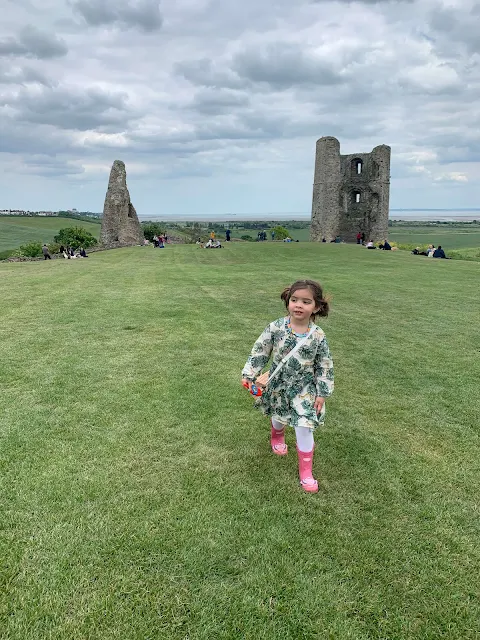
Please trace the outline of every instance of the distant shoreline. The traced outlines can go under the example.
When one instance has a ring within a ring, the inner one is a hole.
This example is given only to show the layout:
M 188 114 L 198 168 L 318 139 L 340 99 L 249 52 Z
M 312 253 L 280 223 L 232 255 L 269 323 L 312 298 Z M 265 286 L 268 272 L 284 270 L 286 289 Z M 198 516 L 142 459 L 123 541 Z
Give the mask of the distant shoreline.
M 307 221 L 311 219 L 311 215 L 296 213 L 279 213 L 277 214 L 226 214 L 178 215 L 174 214 L 154 215 L 139 215 L 140 221 L 165 221 L 180 222 L 184 221 L 193 222 L 216 222 L 259 221 L 269 222 L 278 221 Z M 394 220 L 415 222 L 450 221 L 465 221 L 480 220 L 480 209 L 457 209 L 453 210 L 445 209 L 391 209 L 389 219 Z

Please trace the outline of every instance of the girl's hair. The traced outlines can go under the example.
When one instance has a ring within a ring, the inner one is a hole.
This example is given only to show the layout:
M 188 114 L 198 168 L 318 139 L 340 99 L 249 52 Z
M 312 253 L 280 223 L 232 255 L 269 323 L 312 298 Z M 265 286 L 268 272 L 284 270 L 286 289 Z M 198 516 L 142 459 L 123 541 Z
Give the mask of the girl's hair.
M 301 289 L 309 289 L 312 295 L 315 305 L 319 310 L 312 314 L 313 318 L 317 315 L 327 317 L 329 310 L 329 301 L 324 295 L 322 287 L 318 282 L 311 280 L 298 280 L 284 290 L 281 295 L 281 298 L 284 302 L 287 309 L 291 298 L 295 292 Z

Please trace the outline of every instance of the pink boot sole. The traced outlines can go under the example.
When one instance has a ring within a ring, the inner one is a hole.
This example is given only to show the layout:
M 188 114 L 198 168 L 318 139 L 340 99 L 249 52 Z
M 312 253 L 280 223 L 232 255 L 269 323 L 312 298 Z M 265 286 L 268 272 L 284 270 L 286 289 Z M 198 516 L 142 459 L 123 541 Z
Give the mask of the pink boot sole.
M 276 455 L 283 456 L 287 455 L 288 451 L 288 447 L 285 443 L 285 426 L 281 431 L 275 430 L 272 424 L 271 429 L 271 446 L 272 450 Z
M 306 478 L 300 482 L 301 485 L 305 492 L 317 493 L 318 491 L 318 482 L 312 477 L 308 478 Z
M 314 448 L 309 452 L 302 452 L 297 448 L 299 468 L 300 483 L 305 492 L 314 493 L 318 492 L 318 482 L 313 478 L 312 471 Z

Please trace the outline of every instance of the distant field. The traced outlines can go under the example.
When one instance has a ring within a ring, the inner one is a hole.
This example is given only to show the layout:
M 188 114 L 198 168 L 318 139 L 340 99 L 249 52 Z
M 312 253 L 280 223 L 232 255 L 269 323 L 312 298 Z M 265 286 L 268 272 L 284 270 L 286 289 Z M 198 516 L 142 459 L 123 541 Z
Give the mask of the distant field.
M 480 228 L 477 226 L 472 229 L 470 226 L 452 228 L 446 226 L 430 227 L 432 226 L 420 227 L 411 227 L 394 228 L 389 230 L 389 239 L 395 242 L 413 244 L 428 244 L 441 245 L 448 249 L 453 249 L 472 248 L 480 246 Z M 294 240 L 305 241 L 309 241 L 309 229 L 299 229 L 289 228 L 291 236 Z M 256 238 L 258 231 L 246 229 L 240 230 L 237 229 L 233 231 L 233 237 L 240 237 L 245 234 L 250 235 L 254 238 Z M 268 240 L 270 240 L 270 232 L 268 232 Z
M 445 249 L 460 249 L 480 246 L 480 227 L 475 227 L 472 229 L 467 226 L 463 227 L 450 228 L 446 226 L 439 226 L 437 227 L 417 227 L 395 228 L 389 232 L 389 238 L 394 241 L 401 243 L 426 244 L 442 245 Z
M 16 248 L 22 244 L 35 241 L 43 242 L 52 242 L 54 237 L 60 229 L 73 226 L 81 226 L 98 238 L 100 233 L 100 224 L 66 218 L 16 217 L 2 217 L 0 219 L 0 251 Z

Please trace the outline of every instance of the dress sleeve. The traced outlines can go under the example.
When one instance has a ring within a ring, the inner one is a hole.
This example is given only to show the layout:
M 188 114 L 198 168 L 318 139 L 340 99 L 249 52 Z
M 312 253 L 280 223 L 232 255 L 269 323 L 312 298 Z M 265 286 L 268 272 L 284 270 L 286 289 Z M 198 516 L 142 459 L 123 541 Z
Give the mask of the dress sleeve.
M 333 362 L 326 338 L 323 338 L 318 347 L 314 363 L 314 367 L 316 390 L 317 397 L 328 397 L 332 395 L 334 388 L 334 375 Z
M 273 347 L 273 338 L 271 329 L 271 325 L 268 325 L 256 341 L 253 347 L 250 355 L 242 371 L 242 377 L 250 381 L 254 381 L 264 367 L 268 363 Z

